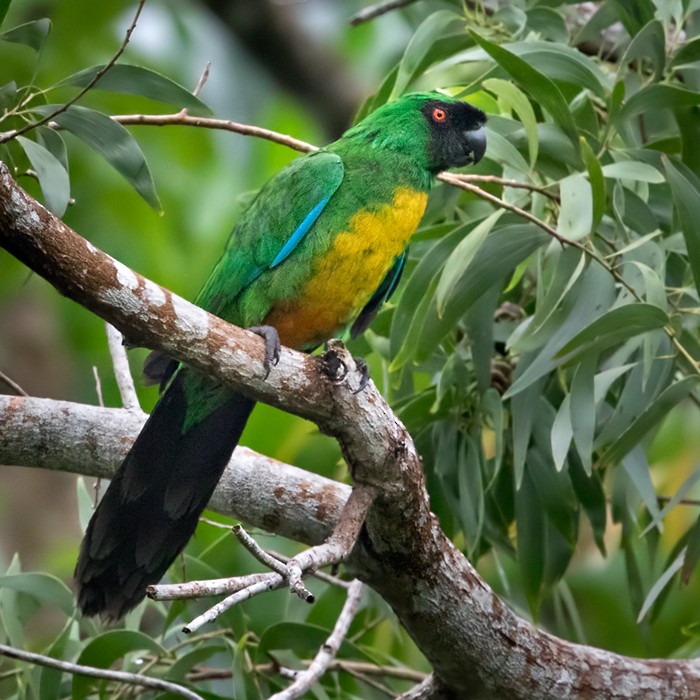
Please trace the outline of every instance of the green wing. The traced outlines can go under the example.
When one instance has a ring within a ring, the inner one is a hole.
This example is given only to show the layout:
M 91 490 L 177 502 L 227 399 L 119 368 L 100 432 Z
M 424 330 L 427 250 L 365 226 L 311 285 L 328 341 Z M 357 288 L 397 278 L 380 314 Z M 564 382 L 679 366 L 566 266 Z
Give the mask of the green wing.
M 282 263 L 297 248 L 342 182 L 344 174 L 343 162 L 338 155 L 320 151 L 294 161 L 265 184 L 251 205 L 244 213 L 231 234 L 222 256 L 196 299 L 196 303 L 215 314 L 220 314 L 224 308 L 231 308 L 239 294 L 264 272 Z

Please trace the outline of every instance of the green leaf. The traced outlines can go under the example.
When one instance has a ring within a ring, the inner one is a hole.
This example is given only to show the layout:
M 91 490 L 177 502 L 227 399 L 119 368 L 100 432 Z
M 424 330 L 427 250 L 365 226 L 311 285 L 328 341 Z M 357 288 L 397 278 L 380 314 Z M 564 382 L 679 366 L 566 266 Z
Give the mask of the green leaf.
M 584 354 L 597 354 L 606 349 L 623 342 L 633 336 L 652 330 L 662 328 L 669 323 L 669 316 L 661 309 L 655 305 L 644 303 L 634 303 L 612 309 L 598 318 L 581 331 L 558 351 L 555 357 L 565 358 L 570 361 Z
M 445 307 L 455 289 L 479 250 L 487 235 L 493 228 L 505 211 L 501 208 L 492 214 L 474 228 L 457 246 L 447 260 L 440 276 L 435 294 L 438 314 L 440 317 L 444 313 Z
M 58 608 L 67 615 L 72 615 L 74 610 L 73 595 L 66 585 L 56 577 L 42 572 L 28 572 L 0 577 L 0 589 L 8 589 L 31 596 L 41 604 L 47 604 Z
M 671 62 L 671 66 L 676 69 L 682 66 L 687 66 L 700 60 L 700 37 L 697 36 L 686 43 L 680 46 L 673 56 Z
M 140 95 L 150 99 L 184 108 L 194 115 L 211 115 L 211 109 L 185 88 L 169 78 L 154 71 L 140 66 L 119 63 L 114 65 L 98 80 L 93 89 L 110 91 L 127 94 Z M 98 72 L 104 69 L 104 64 L 87 68 L 64 79 L 56 86 L 70 85 L 80 87 L 84 87 L 90 83 Z
M 654 18 L 655 7 L 652 0 L 610 0 L 610 4 L 616 11 L 618 18 L 622 23 L 630 36 L 634 37 L 649 22 Z
M 0 0 L 0 27 L 4 20 L 12 0 Z
M 583 174 L 575 174 L 560 180 L 560 191 L 561 203 L 557 227 L 559 233 L 570 240 L 578 240 L 588 235 L 591 231 L 593 220 L 593 204 L 592 189 L 590 184 Z
M 598 265 L 588 265 L 581 280 L 564 299 L 561 317 L 556 313 L 552 318 L 553 329 L 541 350 L 526 353 L 520 358 L 513 383 L 503 398 L 512 397 L 563 363 L 566 358 L 557 358 L 557 351 L 577 334 L 580 328 L 588 325 L 613 303 L 615 292 L 614 284 L 609 274 Z
M 681 569 L 686 550 L 684 549 L 667 568 L 657 580 L 651 588 L 643 604 L 636 621 L 638 625 L 645 617 L 659 596 L 665 588 L 671 581 L 676 572 Z
M 621 124 L 630 120 L 635 116 L 648 112 L 652 112 L 662 109 L 673 109 L 692 106 L 700 104 L 700 93 L 670 84 L 663 83 L 661 84 L 653 84 L 643 88 L 629 98 L 615 119 L 616 123 Z
M 696 467 L 687 479 L 683 483 L 675 493 L 641 533 L 642 537 L 654 528 L 658 527 L 662 521 L 679 503 L 685 497 L 700 478 L 700 467 Z
M 700 228 L 698 224 L 700 220 L 700 181 L 697 176 L 680 163 L 674 162 L 664 156 L 663 160 L 675 207 L 675 215 L 686 243 L 691 268 L 696 287 L 700 292 Z
M 525 92 L 531 94 L 538 103 L 551 114 L 555 121 L 562 127 L 574 144 L 578 149 L 578 136 L 575 123 L 566 101 L 556 84 L 550 79 L 535 69 L 525 60 L 513 53 L 485 39 L 470 29 L 469 33 L 480 46 L 505 70 L 509 73 Z
M 564 398 L 560 405 L 552 425 L 551 436 L 551 447 L 554 464 L 557 471 L 562 471 L 573 437 L 573 428 L 571 419 L 570 400 L 570 394 L 567 394 Z
M 601 553 L 605 556 L 606 550 L 604 536 L 608 519 L 608 508 L 605 491 L 598 472 L 594 470 L 591 475 L 586 474 L 582 466 L 573 454 L 569 461 L 569 475 L 574 491 L 588 518 L 592 528 L 595 542 Z
M 571 422 L 573 430 L 573 439 L 586 474 L 590 476 L 592 472 L 592 461 L 593 443 L 596 421 L 596 411 L 594 397 L 594 378 L 597 361 L 597 354 L 591 353 L 585 357 L 576 370 L 572 383 L 570 397 L 570 406 Z
M 438 315 L 436 302 L 434 298 L 424 320 L 421 334 L 415 354 L 417 359 L 422 360 L 426 358 L 478 298 L 502 279 L 517 265 L 540 246 L 549 240 L 549 236 L 538 228 L 530 224 L 516 224 L 493 230 L 489 233 L 464 273 L 454 287 L 452 293 L 443 310 L 442 316 Z
M 493 78 L 483 82 L 482 87 L 494 93 L 499 99 L 499 104 L 503 104 L 508 110 L 513 110 L 518 116 L 523 126 L 527 138 L 529 155 L 530 167 L 534 169 L 538 153 L 538 137 L 536 116 L 531 104 L 526 95 L 513 83 L 500 79 Z
M 53 119 L 61 127 L 83 141 L 114 167 L 154 209 L 159 210 L 160 206 L 152 177 L 144 156 L 137 142 L 125 128 L 103 113 L 87 108 L 73 105 Z M 61 105 L 45 105 L 34 109 L 41 114 L 52 115 Z
M 684 585 L 687 585 L 700 557 L 700 516 L 699 516 L 690 532 L 681 574 L 681 579 Z
M 592 229 L 595 230 L 600 223 L 606 208 L 606 189 L 602 169 L 599 161 L 596 155 L 584 137 L 580 136 L 581 153 L 588 173 L 591 190 L 593 210 L 592 219 Z
M 666 388 L 632 423 L 609 447 L 600 459 L 600 464 L 616 464 L 637 444 L 653 430 L 679 402 L 686 398 L 695 387 L 699 378 L 695 376 L 686 377 Z
M 517 148 L 505 137 L 493 129 L 494 125 L 492 120 L 491 126 L 487 128 L 488 151 L 486 157 L 487 158 L 510 168 L 514 168 L 524 174 L 529 173 L 530 167 Z
M 0 41 L 5 41 L 13 43 L 19 43 L 28 46 L 39 54 L 42 50 L 51 28 L 51 23 L 49 19 L 42 18 L 15 27 L 0 34 Z
M 39 144 L 22 136 L 16 136 L 17 140 L 22 146 L 38 178 L 47 208 L 59 217 L 63 215 L 67 207 L 70 196 L 70 183 L 68 173 L 61 162 L 49 151 Z
M 545 535 L 545 519 L 544 510 L 530 477 L 526 471 L 521 486 L 516 493 L 517 550 L 518 567 L 524 591 L 532 614 L 536 618 L 541 600 L 545 561 L 545 550 L 543 546 Z
M 412 80 L 427 55 L 438 39 L 444 36 L 450 28 L 458 22 L 463 23 L 462 18 L 451 10 L 440 10 L 429 15 L 412 35 L 399 65 L 396 80 L 393 87 L 390 99 L 394 99 L 403 93 Z
M 655 184 L 663 183 L 665 179 L 662 173 L 654 167 L 643 162 L 637 161 L 620 161 L 602 166 L 602 174 L 607 178 L 645 182 Z
M 662 77 L 665 65 L 666 55 L 665 46 L 666 36 L 661 21 L 654 19 L 647 23 L 631 41 L 618 64 L 619 68 L 618 75 L 624 70 L 636 59 L 646 59 L 650 61 L 654 71 L 654 79 L 657 81 Z
M 520 392 L 511 398 L 512 437 L 513 445 L 513 465 L 516 489 L 521 488 L 524 472 L 524 467 L 527 455 L 534 422 L 540 402 L 540 398 L 542 387 L 542 383 L 535 383 L 525 391 Z
M 108 668 L 117 660 L 130 653 L 138 651 L 147 651 L 159 656 L 167 656 L 167 651 L 159 644 L 146 634 L 132 630 L 118 629 L 101 633 L 91 639 L 84 648 L 77 661 L 78 664 L 92 666 L 100 668 Z M 82 700 L 90 695 L 94 685 L 99 682 L 104 682 L 97 679 L 75 675 L 72 682 L 72 700 Z

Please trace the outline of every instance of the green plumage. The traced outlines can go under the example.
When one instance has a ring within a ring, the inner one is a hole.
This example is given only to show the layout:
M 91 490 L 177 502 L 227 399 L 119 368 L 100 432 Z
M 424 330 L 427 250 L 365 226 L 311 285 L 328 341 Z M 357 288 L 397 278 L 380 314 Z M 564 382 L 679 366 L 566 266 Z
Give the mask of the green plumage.
M 238 222 L 220 259 L 196 299 L 197 304 L 234 324 L 245 327 L 275 322 L 283 342 L 307 351 L 355 320 L 354 332 L 363 330 L 395 287 L 402 270 L 406 243 L 418 223 L 428 190 L 438 171 L 478 160 L 484 152 L 483 113 L 462 102 L 434 94 L 411 94 L 381 107 L 324 150 L 297 159 L 268 182 Z M 146 585 L 157 582 L 188 540 L 240 436 L 254 402 L 194 371 L 159 357 L 149 363 L 150 378 L 162 381 L 165 391 L 89 523 L 76 570 L 80 606 L 84 613 L 119 617 L 143 599 Z

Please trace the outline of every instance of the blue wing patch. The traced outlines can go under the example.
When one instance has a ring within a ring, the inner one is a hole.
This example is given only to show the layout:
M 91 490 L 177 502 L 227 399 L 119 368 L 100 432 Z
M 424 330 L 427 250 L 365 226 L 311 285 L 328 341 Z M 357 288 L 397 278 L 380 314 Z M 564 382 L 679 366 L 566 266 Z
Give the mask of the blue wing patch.
M 290 237 L 276 256 L 268 268 L 272 269 L 278 265 L 286 259 L 300 242 L 308 231 L 318 218 L 331 197 L 327 196 L 320 201 L 307 215 Z

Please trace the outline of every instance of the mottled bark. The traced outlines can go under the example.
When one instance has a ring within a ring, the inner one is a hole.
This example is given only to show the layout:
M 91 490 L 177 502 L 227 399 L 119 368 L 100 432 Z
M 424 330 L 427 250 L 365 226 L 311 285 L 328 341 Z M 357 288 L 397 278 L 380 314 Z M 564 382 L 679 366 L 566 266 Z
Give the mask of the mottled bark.
M 374 486 L 379 494 L 370 510 L 359 542 L 347 564 L 354 574 L 374 588 L 389 603 L 434 668 L 441 697 L 550 699 L 581 698 L 656 698 L 660 700 L 700 698 L 700 660 L 638 660 L 557 639 L 518 617 L 490 590 L 463 555 L 446 539 L 430 509 L 419 457 L 409 434 L 373 386 L 355 395 L 358 378 L 352 371 L 347 380 L 335 385 L 320 369 L 317 359 L 284 349 L 279 364 L 264 381 L 261 340 L 216 318 L 145 279 L 98 250 L 52 216 L 22 191 L 3 166 L 0 170 L 0 244 L 64 293 L 109 321 L 137 343 L 161 349 L 253 397 L 308 418 L 338 440 L 356 482 Z M 71 445 L 55 446 L 40 430 L 35 464 L 69 463 Z M 0 430 L 0 461 L 5 461 L 23 428 L 21 421 L 14 430 Z M 102 451 L 105 422 L 103 417 L 86 431 L 94 453 Z M 251 522 L 248 510 L 259 496 L 259 489 L 244 496 L 237 515 Z M 131 417 L 121 450 L 134 437 L 140 419 Z M 322 515 L 317 507 L 315 516 L 332 525 L 338 510 Z M 268 521 L 264 526 L 281 533 L 283 528 Z M 22 399 L 9 399 L 15 411 Z M 0 409 L 6 421 L 8 401 Z M 298 508 L 293 498 L 286 507 Z M 117 462 L 119 449 L 110 452 Z M 23 464 L 31 459 L 24 451 Z M 74 440 L 73 449 L 83 449 Z

